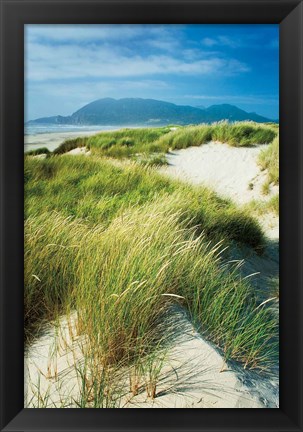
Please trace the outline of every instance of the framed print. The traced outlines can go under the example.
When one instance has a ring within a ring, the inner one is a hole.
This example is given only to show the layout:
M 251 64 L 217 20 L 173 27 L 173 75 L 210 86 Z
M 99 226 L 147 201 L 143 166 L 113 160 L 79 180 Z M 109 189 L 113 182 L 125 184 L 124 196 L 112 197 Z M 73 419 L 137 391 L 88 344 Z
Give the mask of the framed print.
M 302 326 L 301 319 L 302 197 L 302 1 L 243 1 L 235 3 L 225 0 L 186 2 L 21 1 L 1 0 L 1 305 L 1 431 L 37 430 L 302 430 Z

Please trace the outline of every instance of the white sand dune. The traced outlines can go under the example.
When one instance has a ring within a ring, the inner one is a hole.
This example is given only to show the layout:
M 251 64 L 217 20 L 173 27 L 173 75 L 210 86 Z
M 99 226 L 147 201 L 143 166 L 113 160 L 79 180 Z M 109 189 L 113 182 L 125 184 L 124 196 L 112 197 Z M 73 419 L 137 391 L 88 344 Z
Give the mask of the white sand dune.
M 75 155 L 82 155 L 89 156 L 91 153 L 89 149 L 88 151 L 86 147 L 78 147 L 76 148 L 75 148 L 66 153 L 66 154 Z
M 269 193 L 266 195 L 262 194 L 262 186 L 265 181 L 267 175 L 266 171 L 261 171 L 257 161 L 259 153 L 267 146 L 263 145 L 257 145 L 253 147 L 233 147 L 223 143 L 211 142 L 197 147 L 192 147 L 185 149 L 172 151 L 167 156 L 169 166 L 161 168 L 161 172 L 178 179 L 197 185 L 202 184 L 209 187 L 217 192 L 221 196 L 230 198 L 238 204 L 244 204 L 254 200 L 261 201 L 265 201 L 269 199 L 279 191 L 278 186 L 271 185 Z M 269 238 L 276 239 L 279 237 L 279 221 L 277 216 L 273 214 L 267 214 L 260 217 L 260 222 Z
M 170 166 L 163 168 L 163 172 L 194 184 L 204 184 L 217 191 L 219 195 L 231 198 L 236 202 L 240 204 L 246 203 L 254 199 L 268 199 L 268 196 L 262 195 L 261 191 L 261 187 L 266 177 L 266 172 L 261 172 L 260 168 L 257 163 L 258 154 L 266 147 L 263 145 L 259 145 L 252 147 L 233 147 L 223 143 L 215 142 L 211 142 L 197 147 L 190 147 L 186 149 L 172 151 L 166 156 Z M 272 187 L 269 196 L 278 191 L 278 187 Z
M 163 324 L 166 328 L 166 332 L 171 343 L 168 350 L 167 356 L 157 387 L 157 397 L 153 400 L 147 398 L 144 388 L 138 396 L 132 397 L 125 407 L 164 408 L 257 408 L 271 407 L 278 407 L 278 389 L 276 383 L 269 378 L 265 378 L 261 381 L 259 376 L 251 372 L 245 370 L 241 367 L 230 363 L 226 364 L 221 353 L 218 349 L 199 334 L 189 320 L 184 310 L 178 307 L 173 307 L 168 312 Z
M 45 326 L 43 334 L 26 349 L 24 361 L 24 406 L 36 408 L 43 407 L 76 407 L 75 400 L 79 400 L 79 396 L 81 387 L 80 377 L 77 370 L 81 365 L 83 361 L 83 348 L 85 344 L 85 338 L 77 336 L 76 325 L 76 315 L 64 316 L 56 323 L 51 323 Z
M 129 408 L 246 408 L 278 407 L 278 389 L 276 384 L 267 378 L 262 380 L 251 372 L 245 371 L 241 368 L 231 367 L 225 363 L 222 356 L 214 346 L 201 337 L 189 321 L 184 311 L 177 307 L 169 309 L 163 322 L 165 341 L 167 348 L 162 369 L 157 381 L 156 396 L 153 400 L 148 397 L 145 389 L 144 376 L 139 382 L 138 395 L 134 396 L 130 393 L 128 373 L 122 374 L 120 382 L 124 392 L 120 402 L 120 407 Z M 79 371 L 83 368 L 85 344 L 85 339 L 76 335 L 75 330 L 76 313 L 69 318 L 63 317 L 57 325 L 48 326 L 45 335 L 39 338 L 28 350 L 25 357 L 25 407 L 63 407 L 68 408 L 77 407 L 81 397 L 82 384 Z M 39 394 L 44 396 L 43 401 L 39 399 Z

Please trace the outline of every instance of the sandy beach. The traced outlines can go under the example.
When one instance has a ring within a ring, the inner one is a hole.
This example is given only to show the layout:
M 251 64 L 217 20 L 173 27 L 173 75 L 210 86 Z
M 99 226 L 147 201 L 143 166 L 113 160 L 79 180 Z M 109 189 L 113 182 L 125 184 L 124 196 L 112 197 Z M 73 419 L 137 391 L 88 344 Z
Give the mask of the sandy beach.
M 51 151 L 55 150 L 60 144 L 66 140 L 83 136 L 89 136 L 94 135 L 99 132 L 90 130 L 88 131 L 64 132 L 43 133 L 31 135 L 24 135 L 24 152 L 37 149 L 44 147 Z
M 139 126 L 101 126 L 98 128 L 97 126 L 90 128 L 79 128 L 79 130 L 67 131 L 62 130 L 62 131 L 34 133 L 31 133 L 24 135 L 24 152 L 37 149 L 44 147 L 51 151 L 55 150 L 58 146 L 66 140 L 81 137 L 86 137 L 90 136 L 95 135 L 101 132 L 114 131 L 126 128 L 136 129 Z

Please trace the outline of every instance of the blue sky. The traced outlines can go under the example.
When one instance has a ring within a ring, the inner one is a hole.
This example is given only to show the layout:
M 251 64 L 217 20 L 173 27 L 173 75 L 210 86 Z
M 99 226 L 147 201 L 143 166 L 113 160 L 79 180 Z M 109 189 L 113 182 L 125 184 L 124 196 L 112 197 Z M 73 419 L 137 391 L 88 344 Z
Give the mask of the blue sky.
M 45 116 L 58 115 L 69 115 L 91 101 L 105 97 L 121 98 L 126 97 L 135 97 L 159 99 L 183 105 L 204 106 L 225 103 L 234 104 L 247 111 L 253 111 L 273 119 L 278 118 L 279 56 L 279 25 L 169 25 L 25 25 L 25 108 L 27 120 Z

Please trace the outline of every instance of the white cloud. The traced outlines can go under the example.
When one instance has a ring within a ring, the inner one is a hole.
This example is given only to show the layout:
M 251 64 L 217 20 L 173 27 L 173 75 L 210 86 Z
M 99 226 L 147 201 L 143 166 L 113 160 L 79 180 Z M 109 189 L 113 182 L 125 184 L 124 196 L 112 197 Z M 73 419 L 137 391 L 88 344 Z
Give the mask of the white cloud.
M 33 81 L 57 80 L 87 78 L 119 78 L 174 74 L 201 75 L 226 73 L 231 74 L 244 72 L 249 69 L 245 64 L 233 59 L 225 59 L 217 53 L 213 53 L 182 45 L 183 25 L 51 25 L 27 25 L 26 30 L 26 37 L 25 54 L 26 64 L 25 73 L 26 79 Z M 119 43 L 120 39 L 123 43 Z
M 58 43 L 59 42 L 65 44 L 73 42 L 85 42 L 127 39 L 132 39 L 145 34 L 150 30 L 141 25 L 112 25 L 108 24 L 98 25 L 58 25 L 54 24 L 46 25 L 38 24 L 36 25 L 27 25 L 25 28 L 26 39 L 27 38 L 29 42 L 40 42 L 42 41 L 48 43 L 54 42 Z
M 220 35 L 215 38 L 206 38 L 202 39 L 201 44 L 209 48 L 215 47 L 218 48 L 222 47 L 226 47 L 234 49 L 239 48 L 260 48 L 260 42 L 258 39 L 258 33 L 254 34 L 248 35 L 241 37 L 243 38 Z M 262 46 L 266 48 L 279 48 L 279 43 L 278 39 L 273 39 L 268 43 Z
M 169 48 L 172 43 L 177 44 L 177 38 L 182 37 L 183 25 L 138 24 L 99 24 L 95 25 L 91 24 L 83 25 L 84 24 L 63 25 L 51 24 L 47 25 L 41 24 L 31 24 L 25 26 L 25 35 L 26 39 L 29 43 L 34 42 L 42 42 L 45 44 L 51 44 L 58 43 L 63 44 L 78 43 L 85 44 L 91 42 L 96 43 L 96 42 L 136 40 L 139 41 L 148 40 L 157 47 L 161 47 L 161 42 L 163 49 Z
M 179 48 L 179 43 L 177 40 L 173 39 L 167 39 L 163 40 L 159 39 L 149 39 L 151 40 L 147 41 L 148 45 L 154 48 L 159 49 L 165 51 L 172 52 Z
M 244 64 L 236 60 L 214 57 L 190 60 L 185 52 L 185 58 L 179 58 L 171 54 L 163 55 L 150 55 L 146 56 L 134 54 L 129 51 L 128 55 L 119 52 L 119 47 L 103 46 L 92 45 L 84 47 L 80 45 L 45 45 L 38 43 L 30 43 L 26 49 L 26 63 L 25 74 L 27 79 L 35 81 L 42 81 L 56 79 L 96 78 L 107 77 L 116 78 L 125 77 L 148 76 L 166 74 L 186 74 L 190 75 L 201 74 L 203 75 L 220 73 L 233 74 L 248 71 L 248 67 Z
M 233 48 L 237 48 L 243 46 L 243 41 L 241 41 L 237 38 L 232 38 L 225 36 L 219 36 L 216 38 L 205 38 L 202 40 L 202 44 L 208 47 L 221 46 L 223 46 Z

